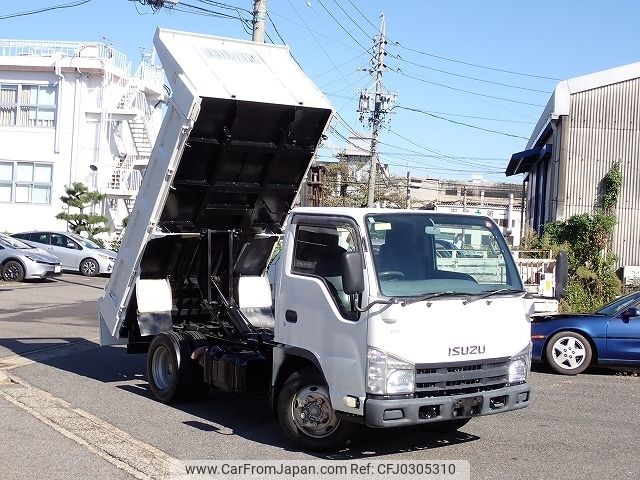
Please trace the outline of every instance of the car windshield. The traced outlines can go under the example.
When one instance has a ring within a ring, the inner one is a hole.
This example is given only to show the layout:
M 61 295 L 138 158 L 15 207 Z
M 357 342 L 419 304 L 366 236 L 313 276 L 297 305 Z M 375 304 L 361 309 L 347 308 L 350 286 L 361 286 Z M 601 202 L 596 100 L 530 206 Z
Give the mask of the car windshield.
M 33 248 L 20 240 L 10 237 L 6 235 L 0 234 L 0 244 L 6 247 L 17 249 L 29 249 Z
M 506 294 L 523 291 L 522 283 L 505 241 L 495 224 L 483 217 L 430 213 L 399 213 L 374 214 L 367 217 L 368 236 L 372 247 L 377 278 L 382 294 L 392 297 L 414 297 L 445 291 L 451 294 L 471 295 L 492 292 Z
M 81 236 L 75 235 L 70 236 L 76 241 L 86 248 L 95 249 L 100 249 L 101 247 L 94 242 Z
M 640 300 L 640 290 L 632 293 L 618 298 L 614 300 L 600 309 L 595 312 L 597 314 L 613 316 L 625 309 L 631 304 Z

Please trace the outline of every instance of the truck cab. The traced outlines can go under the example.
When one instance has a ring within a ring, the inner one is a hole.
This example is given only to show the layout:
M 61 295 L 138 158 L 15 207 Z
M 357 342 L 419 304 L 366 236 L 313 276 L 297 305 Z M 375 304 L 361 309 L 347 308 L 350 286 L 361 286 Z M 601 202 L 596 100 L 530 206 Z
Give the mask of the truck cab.
M 275 284 L 275 335 L 274 372 L 278 371 L 278 362 L 290 350 L 309 359 L 321 373 L 329 389 L 329 401 L 341 418 L 360 421 L 371 427 L 388 427 L 425 423 L 438 424 L 438 428 L 461 426 L 474 416 L 505 412 L 525 407 L 529 401 L 530 330 L 525 295 L 516 267 L 498 227 L 489 218 L 407 210 L 310 208 L 293 210 L 280 255 L 278 274 Z M 437 255 L 437 239 L 449 239 L 459 234 L 467 235 L 478 248 L 490 242 L 496 245 L 494 255 L 450 258 Z

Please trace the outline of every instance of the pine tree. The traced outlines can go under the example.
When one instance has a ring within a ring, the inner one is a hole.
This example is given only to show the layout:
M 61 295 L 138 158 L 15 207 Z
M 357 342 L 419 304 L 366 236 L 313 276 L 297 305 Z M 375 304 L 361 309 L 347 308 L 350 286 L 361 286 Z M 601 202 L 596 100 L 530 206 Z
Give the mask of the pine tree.
M 99 203 L 107 196 L 96 191 L 89 191 L 88 187 L 80 182 L 74 182 L 70 187 L 66 185 L 65 190 L 66 195 L 59 198 L 67 206 L 66 210 L 56 215 L 57 219 L 66 221 L 70 230 L 78 234 L 84 231 L 92 238 L 97 234 L 109 231 L 105 224 L 107 220 L 106 216 L 90 213 L 85 213 L 85 210 Z M 77 213 L 70 213 L 72 207 L 80 211 Z

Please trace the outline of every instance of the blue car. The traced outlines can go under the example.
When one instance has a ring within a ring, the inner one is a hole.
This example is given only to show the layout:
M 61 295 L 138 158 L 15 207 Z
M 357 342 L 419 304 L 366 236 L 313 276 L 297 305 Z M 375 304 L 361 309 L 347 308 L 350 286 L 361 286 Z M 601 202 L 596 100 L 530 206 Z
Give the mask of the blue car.
M 633 367 L 640 367 L 640 290 L 620 297 L 591 314 L 559 314 L 536 316 L 532 318 L 532 331 L 531 336 L 533 345 L 532 360 L 545 362 L 559 374 L 574 375 L 582 372 L 590 365 Z

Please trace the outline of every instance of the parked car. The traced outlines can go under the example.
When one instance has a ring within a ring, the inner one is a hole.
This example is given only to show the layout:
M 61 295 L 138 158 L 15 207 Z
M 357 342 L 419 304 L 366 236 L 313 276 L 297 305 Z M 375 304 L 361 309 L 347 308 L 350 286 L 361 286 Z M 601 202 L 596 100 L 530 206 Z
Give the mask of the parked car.
M 9 282 L 19 282 L 25 279 L 44 278 L 57 276 L 61 274 L 61 267 L 60 260 L 56 257 L 46 252 L 31 246 L 19 240 L 0 233 L 0 278 Z
M 79 235 L 67 232 L 37 231 L 17 233 L 11 236 L 20 239 L 33 246 L 44 249 L 58 257 L 61 261 L 63 270 L 79 272 L 86 276 L 95 276 L 99 274 L 111 274 L 117 253 L 113 251 L 102 248 L 94 242 Z
M 559 314 L 535 316 L 532 319 L 532 339 L 533 347 L 532 360 L 545 362 L 559 374 L 574 375 L 582 372 L 590 365 L 595 364 L 607 366 L 640 367 L 640 290 L 620 297 L 591 314 Z
M 436 248 L 436 256 L 443 258 L 453 258 L 455 253 L 455 258 L 482 258 L 483 254 L 481 251 L 467 250 L 461 248 L 457 246 L 451 241 L 439 238 L 437 238 L 434 240 Z

